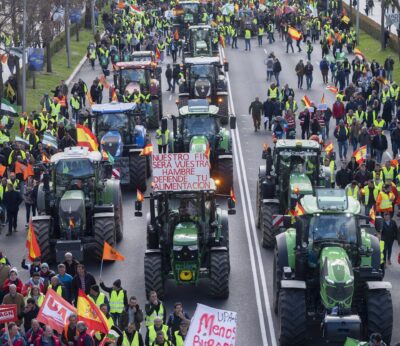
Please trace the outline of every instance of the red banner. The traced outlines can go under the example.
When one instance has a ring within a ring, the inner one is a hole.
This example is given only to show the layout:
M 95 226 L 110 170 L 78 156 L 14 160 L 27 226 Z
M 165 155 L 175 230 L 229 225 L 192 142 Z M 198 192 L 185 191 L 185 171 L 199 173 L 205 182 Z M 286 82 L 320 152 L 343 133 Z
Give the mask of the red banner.
M 17 308 L 15 304 L 12 304 L 8 305 L 0 305 L 0 324 L 11 322 L 13 322 L 17 320 Z

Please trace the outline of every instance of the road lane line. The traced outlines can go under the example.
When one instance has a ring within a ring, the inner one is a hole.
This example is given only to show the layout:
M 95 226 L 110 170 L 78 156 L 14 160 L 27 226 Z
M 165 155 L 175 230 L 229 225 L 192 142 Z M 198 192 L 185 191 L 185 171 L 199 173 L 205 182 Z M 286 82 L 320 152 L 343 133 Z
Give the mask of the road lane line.
M 267 51 L 264 47 L 264 51 L 266 55 L 268 55 Z
M 277 346 L 274 326 L 272 316 L 271 303 L 270 305 L 268 290 L 266 283 L 266 279 L 263 267 L 259 243 L 254 219 L 255 217 L 252 206 L 251 201 L 247 177 L 243 156 L 239 132 L 237 128 L 231 131 L 233 134 L 233 143 L 236 149 L 235 150 L 239 156 L 239 160 L 235 160 L 236 167 L 238 171 L 241 194 L 243 197 L 245 196 L 249 209 L 250 223 L 255 246 L 254 246 L 257 257 L 258 265 L 259 263 L 258 272 L 260 275 L 264 298 L 264 302 L 266 310 L 272 346 Z M 230 107 L 233 114 L 235 114 L 231 85 L 228 72 L 226 72 L 227 85 L 229 90 L 228 95 L 229 95 Z M 245 215 L 245 223 L 248 222 L 247 213 L 247 208 L 246 203 L 242 203 Z M 254 254 L 253 243 L 252 241 L 248 245 L 252 248 L 250 252 Z M 222 48 L 222 56 L 224 60 L 225 58 L 224 50 Z M 247 224 L 246 226 L 246 232 L 250 232 Z M 264 343 L 264 337 L 263 339 L 263 345 L 268 345 L 268 343 Z M 257 288 L 259 291 L 258 280 L 257 282 Z M 243 173 L 240 172 L 240 165 Z M 242 183 L 242 173 L 243 175 L 243 186 Z M 245 193 L 242 192 L 244 187 Z

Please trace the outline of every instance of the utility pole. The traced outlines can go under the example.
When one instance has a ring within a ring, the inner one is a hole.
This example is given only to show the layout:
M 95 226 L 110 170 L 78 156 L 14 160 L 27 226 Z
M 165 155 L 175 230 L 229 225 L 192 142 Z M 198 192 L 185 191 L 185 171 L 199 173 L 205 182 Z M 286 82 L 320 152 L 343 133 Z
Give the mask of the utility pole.
M 91 11 L 92 25 L 93 35 L 97 34 L 96 33 L 95 16 L 95 1 L 97 0 L 91 0 Z
M 26 110 L 26 22 L 27 8 L 26 10 L 27 4 L 27 0 L 23 0 L 23 34 L 22 41 L 23 39 L 22 46 L 22 111 L 25 112 Z
M 65 24 L 66 42 L 67 62 L 67 68 L 71 68 L 70 55 L 70 27 L 69 20 L 70 22 L 69 15 L 69 0 L 66 0 L 65 7 Z
M 381 50 L 384 50 L 385 48 L 385 43 L 384 45 L 385 37 L 385 11 L 386 7 L 385 0 L 381 0 Z
M 358 46 L 359 44 L 359 18 L 360 12 L 359 14 L 360 8 L 360 0 L 357 0 L 357 4 L 356 21 L 356 40 Z

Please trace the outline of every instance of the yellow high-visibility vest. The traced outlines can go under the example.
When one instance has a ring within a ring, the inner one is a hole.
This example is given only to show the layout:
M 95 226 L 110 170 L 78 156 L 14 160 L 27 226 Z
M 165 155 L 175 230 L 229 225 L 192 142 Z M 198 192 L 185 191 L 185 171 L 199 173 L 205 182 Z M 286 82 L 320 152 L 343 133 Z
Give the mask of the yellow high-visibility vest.
M 110 313 L 122 313 L 124 309 L 124 300 L 125 294 L 123 290 L 122 289 L 118 292 L 114 290 L 111 292 L 110 301 Z

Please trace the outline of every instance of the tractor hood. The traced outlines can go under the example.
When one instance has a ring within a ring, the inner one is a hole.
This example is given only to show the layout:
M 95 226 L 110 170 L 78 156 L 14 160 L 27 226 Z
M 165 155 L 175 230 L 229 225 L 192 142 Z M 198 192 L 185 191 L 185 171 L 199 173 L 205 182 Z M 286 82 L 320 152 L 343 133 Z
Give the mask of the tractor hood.
M 174 248 L 186 246 L 197 246 L 198 234 L 198 228 L 196 224 L 192 222 L 181 222 L 183 223 L 178 223 L 175 228 L 173 239 L 173 244 Z
M 312 184 L 309 178 L 306 174 L 298 173 L 292 173 L 290 176 L 290 181 L 289 181 L 291 193 L 295 193 L 294 192 L 295 189 L 299 189 L 299 193 L 302 195 L 309 195 L 313 193 Z
M 120 157 L 123 151 L 123 144 L 121 136 L 119 132 L 117 131 L 108 131 L 101 139 L 101 149 L 107 152 L 113 156 L 114 157 Z
M 189 147 L 189 152 L 192 153 L 205 153 L 209 144 L 207 137 L 203 136 L 193 136 L 191 139 Z
M 133 93 L 135 89 L 139 91 L 141 91 L 139 82 L 131 82 L 127 85 L 126 85 L 125 89 L 130 95 L 133 94 Z
M 322 301 L 325 307 L 328 309 L 340 306 L 347 308 L 351 307 L 354 285 L 354 276 L 351 263 L 346 252 L 342 247 L 326 247 L 321 250 L 320 261 L 320 292 Z
M 79 190 L 70 190 L 65 192 L 60 201 L 59 206 L 59 213 L 60 223 L 61 229 L 79 229 L 82 225 L 84 228 L 85 222 L 85 196 L 83 191 Z
M 196 97 L 201 98 L 205 98 L 211 95 L 211 85 L 210 81 L 206 78 L 200 78 L 196 80 L 194 84 L 194 93 Z

